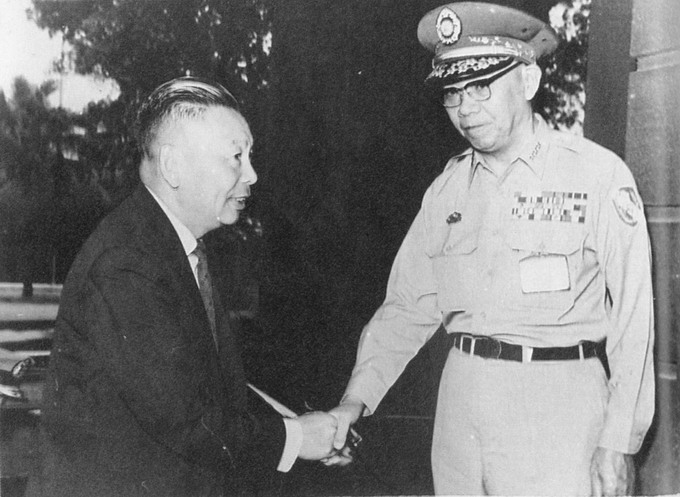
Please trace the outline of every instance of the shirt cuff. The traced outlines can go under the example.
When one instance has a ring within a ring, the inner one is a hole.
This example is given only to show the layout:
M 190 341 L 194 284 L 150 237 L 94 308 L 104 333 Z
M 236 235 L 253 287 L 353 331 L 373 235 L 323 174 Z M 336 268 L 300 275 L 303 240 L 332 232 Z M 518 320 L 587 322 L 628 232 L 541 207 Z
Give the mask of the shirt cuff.
M 286 473 L 291 469 L 299 454 L 303 440 L 303 436 L 301 424 L 298 420 L 290 418 L 283 418 L 286 431 L 286 440 L 283 452 L 277 468 L 278 471 Z

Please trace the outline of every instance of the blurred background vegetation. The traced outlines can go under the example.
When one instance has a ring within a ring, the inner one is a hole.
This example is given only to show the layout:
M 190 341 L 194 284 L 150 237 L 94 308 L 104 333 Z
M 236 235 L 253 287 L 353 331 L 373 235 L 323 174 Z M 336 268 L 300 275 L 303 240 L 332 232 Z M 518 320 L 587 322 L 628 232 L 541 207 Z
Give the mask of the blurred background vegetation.
M 441 1 L 403 0 L 396 4 L 385 0 L 152 0 L 34 0 L 30 15 L 40 27 L 62 35 L 74 51 L 54 64 L 58 71 L 72 70 L 115 80 L 121 92 L 115 101 L 91 103 L 81 114 L 50 106 L 46 98 L 58 88 L 53 80 L 35 88 L 19 77 L 11 94 L 0 93 L 0 280 L 23 282 L 27 298 L 34 282 L 62 283 L 80 245 L 104 215 L 117 205 L 137 185 L 137 155 L 130 131 L 137 105 L 157 84 L 181 75 L 203 76 L 219 81 L 239 96 L 255 137 L 254 165 L 260 177 L 246 215 L 238 225 L 219 229 L 211 235 L 224 248 L 220 264 L 229 287 L 233 313 L 241 318 L 243 345 L 251 380 L 273 390 L 295 409 L 305 400 L 317 407 L 331 407 L 339 398 L 350 373 L 361 328 L 381 302 L 392 258 L 418 209 L 422 194 L 450 156 L 466 147 L 439 106 L 422 89 L 432 57 L 416 41 L 418 19 Z M 589 0 L 496 0 L 553 22 L 563 41 L 560 51 L 545 63 L 544 87 L 535 106 L 555 126 L 580 132 L 583 118 Z M 408 401 L 385 403 L 396 411 L 430 414 L 440 365 L 445 349 L 443 338 L 436 338 L 395 391 L 409 391 Z

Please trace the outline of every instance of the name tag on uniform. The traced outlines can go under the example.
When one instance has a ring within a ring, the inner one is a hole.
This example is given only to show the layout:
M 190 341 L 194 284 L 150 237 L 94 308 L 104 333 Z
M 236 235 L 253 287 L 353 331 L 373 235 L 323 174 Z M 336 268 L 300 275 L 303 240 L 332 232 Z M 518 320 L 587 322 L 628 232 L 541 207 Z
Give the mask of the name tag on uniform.
M 567 290 L 570 288 L 570 282 L 567 259 L 565 255 L 555 254 L 547 254 L 527 257 L 519 261 L 520 271 L 520 280 L 523 293 L 549 292 Z

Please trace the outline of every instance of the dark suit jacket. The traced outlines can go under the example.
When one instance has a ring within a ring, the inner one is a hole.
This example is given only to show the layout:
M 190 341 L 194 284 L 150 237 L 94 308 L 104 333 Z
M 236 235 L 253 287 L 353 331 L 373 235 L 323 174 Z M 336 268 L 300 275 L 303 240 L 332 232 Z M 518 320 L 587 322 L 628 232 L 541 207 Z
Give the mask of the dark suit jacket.
M 45 493 L 54 496 L 181 496 L 233 494 L 235 481 L 253 464 L 261 465 L 261 470 L 274 472 L 285 442 L 285 429 L 281 418 L 273 413 L 256 418 L 247 410 L 245 382 L 240 357 L 223 309 L 216 305 L 220 353 L 215 347 L 201 297 L 184 250 L 169 220 L 147 190 L 141 186 L 103 221 L 82 248 L 71 269 L 64 286 L 57 321 L 45 398 L 44 417 L 49 453 L 46 471 L 50 489 Z

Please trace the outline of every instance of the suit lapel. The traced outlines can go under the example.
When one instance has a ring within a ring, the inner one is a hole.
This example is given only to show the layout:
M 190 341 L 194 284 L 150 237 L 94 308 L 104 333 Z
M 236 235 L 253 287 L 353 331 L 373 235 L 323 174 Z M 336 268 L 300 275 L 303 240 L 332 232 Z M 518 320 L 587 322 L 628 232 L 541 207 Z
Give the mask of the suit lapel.
M 173 226 L 162 209 L 144 186 L 140 184 L 133 196 L 133 201 L 138 204 L 132 211 L 139 217 L 138 221 L 143 227 L 142 231 L 144 239 L 139 242 L 144 245 L 146 250 L 155 255 L 156 259 L 166 265 L 169 272 L 178 285 L 178 293 L 185 302 L 178 302 L 182 307 L 186 307 L 193 316 L 192 321 L 195 325 L 188 332 L 187 340 L 195 341 L 200 340 L 202 347 L 206 352 L 206 358 L 216 372 L 215 377 L 216 383 L 221 381 L 222 373 L 214 343 L 210 326 L 201 296 L 187 256 L 183 246 Z

